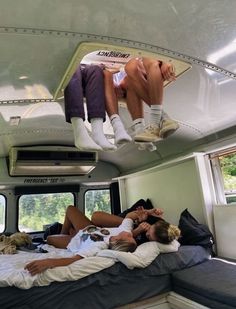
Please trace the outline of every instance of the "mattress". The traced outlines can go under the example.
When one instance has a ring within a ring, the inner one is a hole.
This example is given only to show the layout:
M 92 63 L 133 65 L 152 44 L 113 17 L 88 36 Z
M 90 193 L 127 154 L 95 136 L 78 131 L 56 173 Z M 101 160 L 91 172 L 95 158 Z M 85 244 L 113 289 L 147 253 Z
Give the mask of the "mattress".
M 213 259 L 189 268 L 175 272 L 172 275 L 173 291 L 183 296 L 208 307 L 220 309 L 231 309 L 236 308 L 236 265 L 223 260 Z
M 36 309 L 40 308 L 49 309 L 92 309 L 110 309 L 167 292 L 172 290 L 171 279 L 170 274 L 174 271 L 186 268 L 203 262 L 209 259 L 209 254 L 204 248 L 197 246 L 181 246 L 177 252 L 160 254 L 149 266 L 143 269 L 136 268 L 131 270 L 119 262 L 110 267 L 81 279 L 76 281 L 56 282 L 51 283 L 49 286 L 35 287 L 25 290 L 14 287 L 4 287 L 0 288 L 0 309 Z

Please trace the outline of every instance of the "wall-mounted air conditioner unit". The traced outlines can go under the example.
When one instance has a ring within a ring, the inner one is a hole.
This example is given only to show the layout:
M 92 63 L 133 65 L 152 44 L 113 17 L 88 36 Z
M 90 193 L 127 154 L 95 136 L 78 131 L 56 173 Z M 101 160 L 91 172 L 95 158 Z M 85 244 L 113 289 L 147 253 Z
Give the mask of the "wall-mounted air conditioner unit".
M 98 158 L 97 152 L 92 152 L 80 151 L 76 148 L 72 147 L 46 146 L 34 146 L 30 147 L 15 147 L 11 148 L 9 155 L 9 174 L 12 176 L 39 176 L 80 175 L 84 175 L 89 173 L 95 168 Z

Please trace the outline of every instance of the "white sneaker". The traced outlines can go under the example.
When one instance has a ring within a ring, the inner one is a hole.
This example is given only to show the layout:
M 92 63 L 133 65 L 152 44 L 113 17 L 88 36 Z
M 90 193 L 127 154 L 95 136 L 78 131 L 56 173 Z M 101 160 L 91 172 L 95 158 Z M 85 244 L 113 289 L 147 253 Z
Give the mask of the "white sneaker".
M 160 138 L 159 133 L 160 130 L 159 127 L 152 125 L 150 125 L 144 129 L 145 130 L 138 133 L 134 136 L 134 141 L 139 142 L 156 142 L 162 140 L 162 138 Z
M 179 126 L 178 122 L 172 119 L 168 118 L 167 119 L 163 119 L 160 124 L 160 129 L 159 136 L 162 138 L 166 138 L 170 135 L 174 133 L 179 127 Z

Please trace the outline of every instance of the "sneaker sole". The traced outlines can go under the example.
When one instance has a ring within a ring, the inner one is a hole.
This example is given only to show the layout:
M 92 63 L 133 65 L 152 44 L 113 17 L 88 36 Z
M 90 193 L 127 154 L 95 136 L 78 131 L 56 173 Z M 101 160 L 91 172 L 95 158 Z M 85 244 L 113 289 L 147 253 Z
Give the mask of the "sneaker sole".
M 115 141 L 115 144 L 120 145 L 132 142 L 132 138 L 128 139 L 120 139 L 117 141 Z
M 161 129 L 159 135 L 160 133 L 160 137 L 165 138 L 166 138 L 175 132 L 179 127 L 179 125 L 175 125 L 177 126 L 172 127 L 174 126 L 169 126 L 168 128 L 168 126 L 163 129 Z
M 162 138 L 160 137 L 155 137 L 151 138 L 150 136 L 150 138 L 144 137 L 139 136 L 141 137 L 136 136 L 138 137 L 134 137 L 134 141 L 137 142 L 157 142 L 162 140 Z

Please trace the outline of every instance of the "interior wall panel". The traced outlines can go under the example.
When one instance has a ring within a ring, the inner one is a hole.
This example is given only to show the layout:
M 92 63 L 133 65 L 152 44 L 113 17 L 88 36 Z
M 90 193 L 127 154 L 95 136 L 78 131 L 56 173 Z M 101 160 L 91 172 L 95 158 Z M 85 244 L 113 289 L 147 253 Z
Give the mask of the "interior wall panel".
M 180 213 L 187 207 L 194 217 L 201 222 L 205 223 L 203 208 L 203 202 L 201 188 L 198 181 L 196 165 L 194 159 L 189 159 L 189 160 L 161 169 L 153 170 L 139 176 L 134 176 L 124 179 L 123 193 L 126 197 L 126 206 L 123 198 L 123 203 L 122 207 L 127 208 L 136 202 L 138 199 L 143 198 L 145 199 L 150 198 L 155 207 L 163 208 L 165 215 L 165 219 L 177 225 L 179 219 Z

